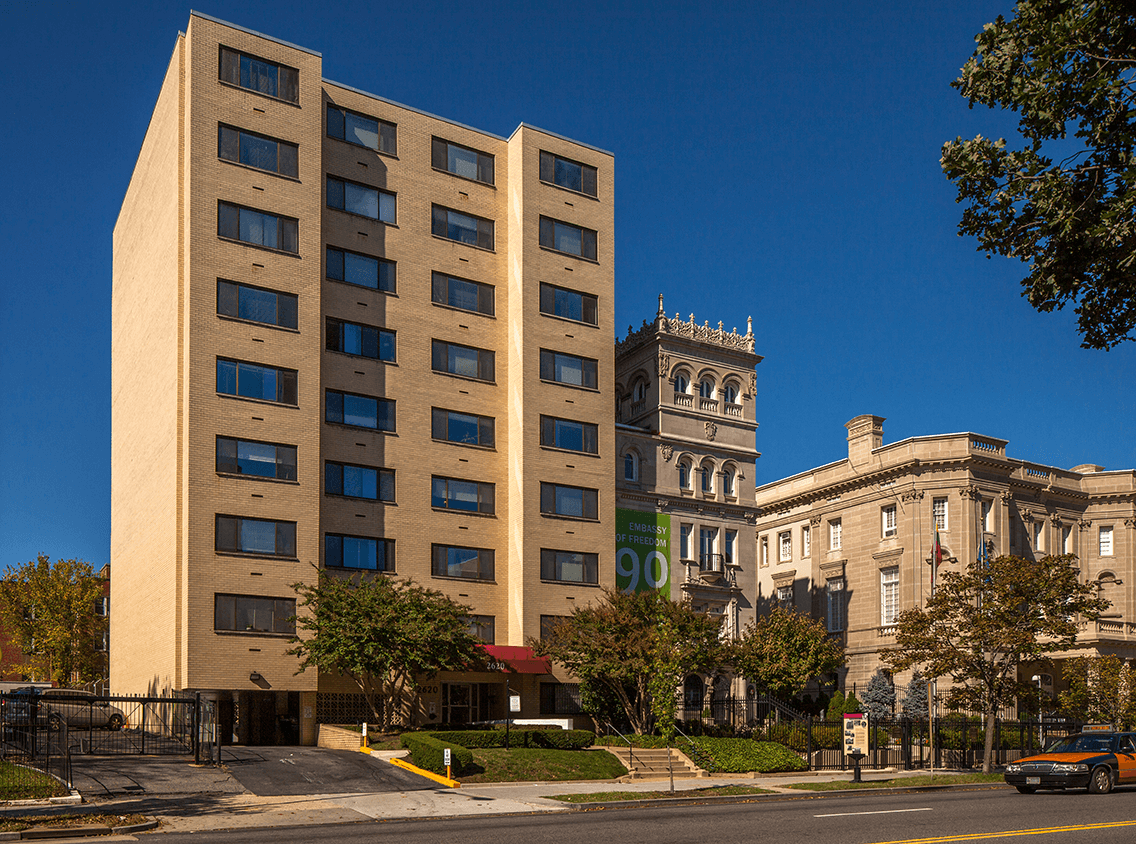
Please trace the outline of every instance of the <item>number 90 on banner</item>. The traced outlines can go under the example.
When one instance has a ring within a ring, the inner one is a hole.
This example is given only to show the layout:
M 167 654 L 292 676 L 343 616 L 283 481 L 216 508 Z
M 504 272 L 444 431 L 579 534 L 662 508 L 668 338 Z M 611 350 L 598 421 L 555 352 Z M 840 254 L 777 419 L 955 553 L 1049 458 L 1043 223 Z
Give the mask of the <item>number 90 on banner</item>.
M 649 589 L 658 589 L 669 582 L 669 563 L 666 556 L 658 551 L 651 551 L 641 563 L 638 555 L 634 549 L 624 547 L 618 550 L 616 562 L 617 584 L 619 584 L 622 592 L 627 593 Z
M 616 508 L 616 587 L 624 593 L 654 590 L 670 592 L 671 518 L 669 514 L 646 512 Z

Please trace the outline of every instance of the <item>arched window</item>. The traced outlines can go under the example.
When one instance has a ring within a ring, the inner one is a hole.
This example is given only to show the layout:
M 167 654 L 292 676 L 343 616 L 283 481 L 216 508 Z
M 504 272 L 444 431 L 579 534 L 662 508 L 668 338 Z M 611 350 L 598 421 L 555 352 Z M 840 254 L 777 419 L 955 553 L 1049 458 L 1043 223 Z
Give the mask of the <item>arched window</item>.
M 624 456 L 624 479 L 627 481 L 637 481 L 637 462 L 635 454 L 629 451 Z
M 691 710 L 696 710 L 700 711 L 703 705 L 705 690 L 704 681 L 696 675 L 691 675 L 686 678 L 684 684 L 684 708 Z
M 727 383 L 723 389 L 723 398 L 726 403 L 737 404 L 739 393 L 737 385 L 732 383 Z
M 689 379 L 685 374 L 680 372 L 675 374 L 673 381 L 674 391 L 677 393 L 689 393 Z
M 690 489 L 691 483 L 691 468 L 689 463 L 683 461 L 678 463 L 679 483 L 679 487 L 682 489 Z
M 634 401 L 641 401 L 646 398 L 647 390 L 646 382 L 643 381 L 639 381 L 634 388 Z
M 699 394 L 701 398 L 712 399 L 714 394 L 714 383 L 709 379 L 703 379 L 699 385 Z
M 701 467 L 700 471 L 701 475 L 701 488 L 704 493 L 709 493 L 713 491 L 713 467 L 708 464 Z
M 734 495 L 734 472 L 730 469 L 728 469 L 723 472 L 722 479 L 722 489 L 724 494 L 728 496 Z

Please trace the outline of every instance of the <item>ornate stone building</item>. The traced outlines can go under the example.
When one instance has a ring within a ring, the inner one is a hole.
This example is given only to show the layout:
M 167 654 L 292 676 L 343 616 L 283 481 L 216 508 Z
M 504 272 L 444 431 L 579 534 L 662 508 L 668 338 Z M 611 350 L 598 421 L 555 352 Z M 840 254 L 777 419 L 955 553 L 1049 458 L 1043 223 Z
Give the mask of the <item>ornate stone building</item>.
M 1106 617 L 1085 629 L 1076 652 L 1136 656 L 1136 570 L 1136 470 L 1110 471 L 1090 464 L 1066 470 L 1006 456 L 1007 441 L 970 433 L 923 436 L 883 445 L 883 417 L 864 415 L 847 422 L 848 457 L 759 487 L 756 491 L 758 560 L 757 601 L 782 601 L 825 620 L 831 633 L 843 641 L 848 659 L 844 686 L 861 688 L 880 665 L 879 651 L 894 644 L 895 618 L 904 609 L 922 605 L 930 591 L 930 553 L 936 523 L 949 560 L 942 565 L 957 570 L 972 561 L 982 540 L 995 555 L 1076 554 L 1081 562 L 1081 575 L 1113 603 Z M 1051 686 L 1060 685 L 1059 671 L 1035 668 Z

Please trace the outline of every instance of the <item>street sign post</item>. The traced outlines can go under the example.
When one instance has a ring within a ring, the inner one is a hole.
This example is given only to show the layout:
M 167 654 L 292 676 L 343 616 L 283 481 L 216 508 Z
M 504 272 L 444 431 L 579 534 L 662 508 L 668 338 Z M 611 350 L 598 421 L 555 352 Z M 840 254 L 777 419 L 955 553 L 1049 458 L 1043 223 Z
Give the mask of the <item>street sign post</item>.
M 868 730 L 868 720 L 864 714 L 844 714 L 844 744 L 845 754 L 853 760 L 854 765 L 853 782 L 861 782 L 861 772 L 860 761 L 867 755 L 869 735 Z

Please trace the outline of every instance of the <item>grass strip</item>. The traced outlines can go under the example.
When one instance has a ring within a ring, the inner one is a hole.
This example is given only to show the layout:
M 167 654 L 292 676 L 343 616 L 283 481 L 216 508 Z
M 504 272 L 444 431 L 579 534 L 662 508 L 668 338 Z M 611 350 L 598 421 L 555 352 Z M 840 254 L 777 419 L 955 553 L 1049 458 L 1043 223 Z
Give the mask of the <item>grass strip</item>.
M 0 761 L 0 800 L 42 799 L 53 797 L 66 796 L 69 792 L 65 786 L 53 777 L 34 769 L 17 765 L 4 761 Z
M 971 773 L 967 774 L 936 775 L 933 777 L 926 775 L 879 780 L 866 781 L 858 783 L 848 781 L 806 782 L 790 784 L 788 788 L 810 791 L 826 791 L 860 789 L 903 788 L 936 785 L 948 785 L 1004 782 L 1003 774 L 994 774 Z
M 702 797 L 737 796 L 775 793 L 770 790 L 754 786 L 730 785 L 687 790 L 676 790 L 673 794 L 669 791 L 619 791 L 553 795 L 551 799 L 576 804 L 599 802 L 610 802 L 655 799 Z
M 34 815 L 0 819 L 0 832 L 14 832 L 23 831 L 33 827 L 65 828 L 78 826 L 101 825 L 111 828 L 142 823 L 148 820 L 146 816 L 139 814 L 118 815 L 114 814 L 81 814 L 79 815 Z
M 524 782 L 570 780 L 593 780 L 614 779 L 626 774 L 626 770 L 616 757 L 606 751 L 566 750 L 543 748 L 473 748 L 473 765 L 462 771 L 459 778 L 463 784 L 498 782 Z

